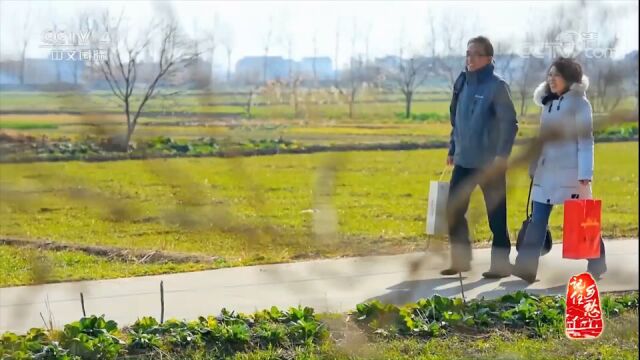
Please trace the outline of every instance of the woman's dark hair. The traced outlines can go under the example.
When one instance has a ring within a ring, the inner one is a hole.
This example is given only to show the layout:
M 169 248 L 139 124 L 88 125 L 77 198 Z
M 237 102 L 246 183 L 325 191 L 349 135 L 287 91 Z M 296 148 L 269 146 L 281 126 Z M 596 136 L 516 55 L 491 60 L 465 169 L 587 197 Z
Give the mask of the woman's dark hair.
M 582 67 L 575 59 L 569 58 L 560 57 L 555 60 L 547 70 L 547 75 L 551 68 L 555 67 L 557 71 L 562 77 L 566 82 L 569 87 L 575 83 L 581 83 L 583 75 Z M 547 94 L 551 93 L 551 91 L 548 83 L 546 83 L 545 88 Z

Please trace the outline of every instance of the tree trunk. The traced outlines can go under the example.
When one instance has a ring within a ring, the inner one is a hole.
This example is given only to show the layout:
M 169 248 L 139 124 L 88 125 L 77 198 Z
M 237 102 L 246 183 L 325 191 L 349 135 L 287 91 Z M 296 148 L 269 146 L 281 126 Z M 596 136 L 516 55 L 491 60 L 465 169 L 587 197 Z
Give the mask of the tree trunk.
M 214 83 L 213 82 L 215 81 L 214 76 L 215 69 L 214 68 L 215 48 L 214 46 L 211 51 L 211 62 L 209 70 L 209 78 L 210 80 L 209 85 Z M 196 70 L 198 70 L 197 68 L 196 66 Z
M 293 92 L 294 112 L 294 118 L 298 116 L 299 112 L 298 95 L 298 83 L 296 79 L 293 84 Z
M 228 51 L 227 55 L 227 82 L 230 82 L 231 80 L 231 53 L 232 52 Z
M 412 97 L 413 93 L 411 92 L 406 92 L 405 95 L 406 104 L 405 109 L 405 118 L 408 119 L 411 117 L 411 113 Z
M 26 60 L 24 54 L 24 52 L 21 59 L 20 70 L 20 85 L 24 85 L 25 81 L 25 64 Z
M 246 110 L 248 119 L 251 119 L 252 115 L 251 114 L 252 106 L 253 94 L 253 90 L 250 90 L 249 95 L 248 102 L 247 100 Z
M 317 85 L 317 76 L 316 59 L 315 55 L 314 53 L 314 58 L 312 63 L 313 73 L 314 81 L 314 85 Z
M 339 40 L 340 36 L 339 35 L 339 31 L 337 31 L 336 34 L 335 58 L 334 61 L 334 85 L 337 89 L 339 86 L 339 78 L 338 65 L 339 45 Z
M 135 127 L 136 126 L 132 125 L 128 127 L 125 141 L 123 145 L 124 148 L 121 150 L 124 152 L 129 152 L 129 148 L 130 146 L 131 140 Z
M 521 100 L 520 115 L 521 117 L 526 115 L 526 96 L 521 96 Z
M 350 97 L 349 102 L 349 118 L 352 119 L 353 119 L 354 110 L 354 106 L 356 93 L 357 90 L 354 88 L 352 88 Z
M 267 55 L 265 55 L 263 63 L 263 83 L 267 84 L 267 74 L 268 64 Z
M 127 121 L 127 132 L 125 140 L 122 151 L 124 152 L 128 152 L 129 151 L 129 147 L 133 133 L 135 129 L 135 124 L 131 120 L 129 98 L 125 98 L 125 113 Z

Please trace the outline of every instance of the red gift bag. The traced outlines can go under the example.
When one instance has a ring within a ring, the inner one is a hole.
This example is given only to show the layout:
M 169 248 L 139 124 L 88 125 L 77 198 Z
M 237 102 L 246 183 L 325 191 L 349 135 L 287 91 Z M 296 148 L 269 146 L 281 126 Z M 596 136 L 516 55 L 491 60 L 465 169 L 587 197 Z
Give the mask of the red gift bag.
M 563 248 L 563 258 L 574 259 L 592 259 L 600 257 L 601 227 L 601 200 L 589 200 L 567 200 L 564 204 Z

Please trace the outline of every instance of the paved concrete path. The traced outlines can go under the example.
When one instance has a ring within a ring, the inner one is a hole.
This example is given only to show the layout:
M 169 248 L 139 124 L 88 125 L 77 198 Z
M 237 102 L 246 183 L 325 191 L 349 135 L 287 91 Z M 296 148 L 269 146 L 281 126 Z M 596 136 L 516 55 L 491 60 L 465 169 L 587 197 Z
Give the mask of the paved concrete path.
M 123 325 L 132 323 L 139 317 L 148 315 L 160 318 L 159 284 L 163 280 L 165 292 L 165 318 L 194 319 L 201 315 L 217 315 L 222 308 L 244 312 L 251 312 L 273 306 L 284 307 L 301 305 L 314 307 L 318 312 L 331 311 L 338 312 L 352 310 L 357 303 L 376 298 L 387 302 L 402 303 L 437 294 L 450 297 L 461 296 L 458 277 L 441 277 L 438 271 L 447 266 L 447 254 L 426 252 L 401 255 L 323 260 L 284 264 L 233 268 L 187 273 L 6 288 L 0 288 L 0 333 L 8 330 L 22 332 L 31 327 L 43 327 L 40 313 L 48 320 L 52 316 L 56 328 L 82 317 L 79 293 L 83 292 L 87 314 L 103 314 Z M 564 294 L 569 276 L 586 271 L 586 260 L 566 260 L 561 257 L 561 245 L 555 243 L 551 253 L 541 258 L 538 282 L 530 285 L 515 277 L 493 280 L 482 279 L 481 273 L 489 267 L 490 249 L 474 249 L 472 271 L 462 274 L 466 299 L 480 297 L 491 298 L 522 289 L 541 294 Z M 638 239 L 623 239 L 606 241 L 607 261 L 609 270 L 598 283 L 600 291 L 638 290 Z M 515 248 L 510 257 L 515 261 Z

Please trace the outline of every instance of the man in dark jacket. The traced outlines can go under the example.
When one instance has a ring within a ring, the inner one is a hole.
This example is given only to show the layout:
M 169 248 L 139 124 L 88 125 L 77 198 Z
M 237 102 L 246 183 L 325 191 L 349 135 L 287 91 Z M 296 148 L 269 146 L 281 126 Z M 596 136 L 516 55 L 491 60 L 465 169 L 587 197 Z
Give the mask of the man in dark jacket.
M 518 129 L 516 114 L 508 86 L 504 80 L 494 73 L 493 56 L 493 47 L 489 39 L 479 36 L 469 40 L 466 55 L 466 71 L 461 73 L 454 86 L 454 91 L 450 109 L 452 129 L 447 164 L 454 165 L 450 186 L 448 206 L 449 234 L 451 246 L 451 268 L 441 271 L 441 275 L 454 275 L 470 269 L 471 253 L 468 224 L 465 217 L 472 191 L 477 185 L 481 187 L 486 204 L 490 227 L 493 234 L 491 264 L 489 271 L 482 274 L 488 278 L 499 278 L 509 276 L 511 272 L 511 266 L 509 261 L 510 243 L 507 226 L 506 183 L 504 170 L 495 170 L 506 168 L 506 162 L 511 152 Z M 479 183 L 478 176 L 492 168 L 488 181 Z

